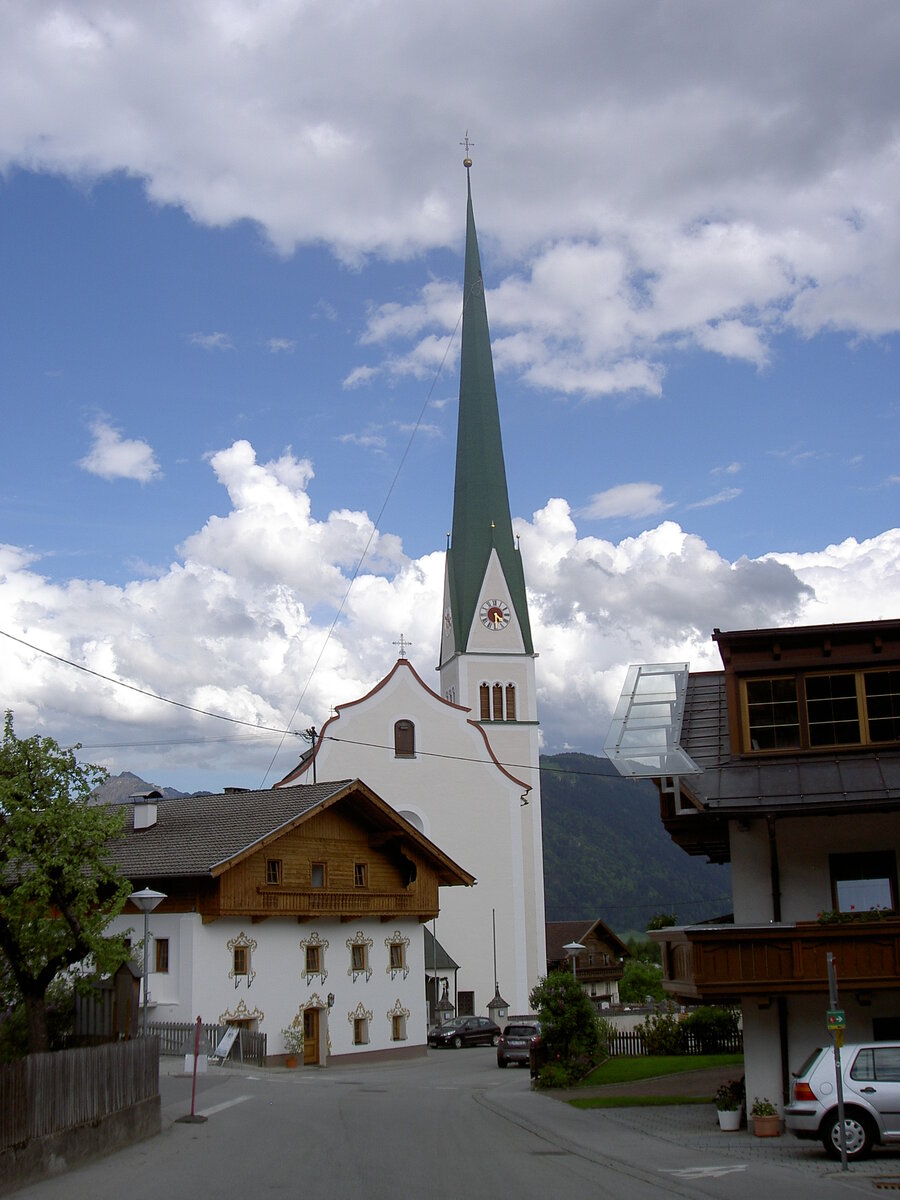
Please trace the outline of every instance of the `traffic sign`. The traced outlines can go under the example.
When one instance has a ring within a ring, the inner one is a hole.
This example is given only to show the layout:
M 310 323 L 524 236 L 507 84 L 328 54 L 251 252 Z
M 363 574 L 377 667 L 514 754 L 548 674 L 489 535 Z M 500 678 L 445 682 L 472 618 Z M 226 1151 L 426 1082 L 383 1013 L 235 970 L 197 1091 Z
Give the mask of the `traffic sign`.
M 835 1009 L 826 1011 L 828 1032 L 844 1029 L 846 1024 L 845 1011 L 840 1009 Z

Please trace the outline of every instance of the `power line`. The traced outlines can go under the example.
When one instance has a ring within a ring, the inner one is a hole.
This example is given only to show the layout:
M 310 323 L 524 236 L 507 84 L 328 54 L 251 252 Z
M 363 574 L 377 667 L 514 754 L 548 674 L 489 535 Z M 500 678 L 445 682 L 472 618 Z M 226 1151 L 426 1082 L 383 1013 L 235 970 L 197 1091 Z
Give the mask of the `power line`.
M 0 635 L 56 661 L 90 675 L 147 697 L 180 709 L 256 730 L 283 735 L 292 734 L 294 731 L 257 724 L 219 713 L 213 712 L 175 700 L 104 674 L 33 644 L 4 630 L 0 630 Z

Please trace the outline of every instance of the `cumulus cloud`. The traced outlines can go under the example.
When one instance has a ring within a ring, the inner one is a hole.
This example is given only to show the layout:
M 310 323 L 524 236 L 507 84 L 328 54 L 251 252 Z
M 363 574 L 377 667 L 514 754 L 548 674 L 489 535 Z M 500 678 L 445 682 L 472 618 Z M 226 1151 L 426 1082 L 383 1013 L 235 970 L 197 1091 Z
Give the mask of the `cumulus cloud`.
M 78 463 L 81 468 L 106 480 L 129 479 L 145 483 L 162 476 L 162 471 L 151 446 L 146 441 L 124 438 L 120 432 L 105 420 L 99 418 L 91 427 L 93 443 L 89 451 Z
M 498 331 L 498 369 L 515 371 L 534 387 L 593 397 L 621 391 L 659 395 L 667 356 L 698 350 L 764 367 L 778 333 L 835 331 L 872 338 L 900 329 L 900 220 L 893 199 L 900 191 L 900 142 L 894 47 L 900 38 L 900 11 L 893 0 L 792 6 L 776 0 L 741 6 L 694 0 L 677 8 L 607 0 L 566 10 L 560 38 L 545 37 L 560 15 L 551 1 L 478 3 L 356 6 L 349 21 L 328 6 L 288 0 L 107 5 L 103 0 L 34 0 L 0 15 L 0 166 L 59 172 L 83 182 L 119 171 L 141 179 L 154 203 L 176 205 L 209 227 L 252 220 L 279 252 L 290 253 L 298 244 L 326 245 L 347 264 L 457 244 L 461 171 L 447 144 L 464 92 L 468 119 L 477 125 L 475 175 L 483 244 L 493 255 L 491 313 Z M 387 348 L 384 367 L 391 374 L 426 374 L 458 315 L 458 281 L 435 279 L 421 293 L 373 310 L 365 341 Z M 230 349 L 226 334 L 200 333 L 194 345 Z M 333 320 L 333 304 L 321 301 L 322 316 Z
M 260 463 L 251 444 L 240 440 L 210 456 L 209 465 L 228 497 L 226 510 L 185 539 L 169 567 L 118 586 L 79 577 L 58 583 L 42 574 L 39 556 L 16 546 L 0 546 L 0 629 L 89 668 L 150 691 L 255 724 L 283 728 L 298 705 L 293 728 L 321 725 L 334 705 L 361 696 L 391 668 L 400 632 L 413 643 L 411 658 L 426 679 L 437 655 L 445 555 L 438 551 L 410 560 L 396 535 L 375 530 L 367 513 L 338 509 L 319 519 L 312 510 L 313 466 L 287 449 L 276 459 Z M 616 543 L 580 533 L 568 502 L 557 497 L 528 519 L 518 518 L 538 659 L 539 709 L 545 747 L 600 751 L 628 663 L 689 659 L 695 669 L 718 666 L 711 629 L 881 618 L 900 613 L 900 529 L 859 543 L 851 539 L 809 554 L 774 554 L 731 562 L 672 520 Z M 220 742 L 237 732 L 79 672 L 5 639 L 0 686 L 22 729 L 42 728 L 65 742 L 84 741 L 87 757 L 178 786 L 215 786 L 225 782 L 260 783 L 278 746 L 277 738 L 250 735 L 250 741 Z M 286 770 L 302 747 L 291 737 L 274 770 Z M 364 553 L 363 565 L 352 588 L 350 579 Z

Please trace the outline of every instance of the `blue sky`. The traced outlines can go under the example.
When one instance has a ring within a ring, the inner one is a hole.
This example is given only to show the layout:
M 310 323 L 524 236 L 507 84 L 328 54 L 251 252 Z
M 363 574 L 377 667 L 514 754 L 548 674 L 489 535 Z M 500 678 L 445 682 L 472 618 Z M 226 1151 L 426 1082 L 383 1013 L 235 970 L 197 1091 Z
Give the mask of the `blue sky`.
M 401 632 L 426 680 L 436 659 L 444 537 L 451 514 L 465 190 L 461 138 L 474 141 L 472 181 L 494 344 L 511 502 L 531 590 L 545 748 L 598 751 L 628 662 L 684 658 L 711 667 L 710 629 L 896 616 L 900 608 L 898 424 L 900 92 L 892 59 L 900 18 L 893 3 L 780 6 L 575 4 L 562 20 L 553 5 L 419 6 L 411 22 L 397 3 L 339 9 L 290 2 L 142 6 L 37 2 L 0 18 L 0 380 L 5 418 L 0 461 L 0 630 L 133 686 L 272 729 L 322 723 L 333 704 L 354 698 L 389 670 Z M 19 728 L 83 742 L 93 758 L 180 787 L 260 782 L 278 742 L 256 735 L 222 744 L 228 728 L 120 690 L 3 638 L 0 681 Z M 379 512 L 378 533 L 333 635 L 327 633 Z M 293 738 L 274 769 L 291 766 Z

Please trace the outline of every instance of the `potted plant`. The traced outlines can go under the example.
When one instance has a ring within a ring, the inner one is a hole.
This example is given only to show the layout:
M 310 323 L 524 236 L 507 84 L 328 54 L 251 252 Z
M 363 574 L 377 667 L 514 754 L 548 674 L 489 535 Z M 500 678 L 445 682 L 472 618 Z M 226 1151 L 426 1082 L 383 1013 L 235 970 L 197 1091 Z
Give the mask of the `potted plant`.
M 744 1087 L 743 1080 L 732 1080 L 721 1085 L 717 1090 L 714 1097 L 719 1125 L 723 1131 L 736 1131 L 740 1128 L 744 1098 Z
M 775 1137 L 780 1136 L 780 1121 L 778 1112 L 774 1104 L 766 1098 L 757 1098 L 753 1102 L 750 1112 L 753 1119 L 753 1134 L 758 1137 Z
M 304 1033 L 302 1028 L 291 1026 L 281 1031 L 286 1053 L 285 1066 L 289 1068 L 296 1068 L 302 1059 L 304 1044 Z

